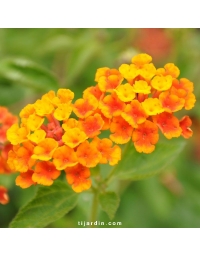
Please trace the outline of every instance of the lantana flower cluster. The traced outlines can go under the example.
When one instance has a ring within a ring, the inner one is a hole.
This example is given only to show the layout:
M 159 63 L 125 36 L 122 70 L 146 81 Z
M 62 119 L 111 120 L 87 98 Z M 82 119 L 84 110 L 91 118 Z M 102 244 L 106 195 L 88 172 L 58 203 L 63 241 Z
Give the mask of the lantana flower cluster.
M 13 124 L 18 122 L 18 121 L 17 117 L 11 114 L 6 107 L 1 107 L 0 105 L 0 175 L 3 174 L 8 174 L 12 173 L 12 171 L 9 167 L 7 163 L 8 153 L 12 148 L 12 147 L 11 143 L 7 141 L 6 134 L 7 131 Z M 9 201 L 8 190 L 4 186 L 0 185 L 0 203 L 3 204 L 7 204 Z
M 185 78 L 178 79 L 180 72 L 177 66 L 171 63 L 166 64 L 163 68 L 156 69 L 149 54 L 140 54 L 133 57 L 131 64 L 123 64 L 117 69 L 111 69 L 107 67 L 99 68 L 95 75 L 95 85 L 87 88 L 83 93 L 83 97 L 73 102 L 74 94 L 70 89 L 59 89 L 56 94 L 53 90 L 48 92 L 33 104 L 29 104 L 22 109 L 20 113 L 21 122 L 12 126 L 7 133 L 7 138 L 14 147 L 9 153 L 8 164 L 11 169 L 20 172 L 15 183 L 24 189 L 34 184 L 51 185 L 60 175 L 63 169 L 66 174 L 66 179 L 76 193 L 91 188 L 90 169 L 100 164 L 116 165 L 121 158 L 121 149 L 120 145 L 125 144 L 132 140 L 136 150 L 141 153 L 150 153 L 155 150 L 155 146 L 159 139 L 159 129 L 167 139 L 182 136 L 187 138 L 192 137 L 191 120 L 187 115 L 179 120 L 174 113 L 182 109 L 190 110 L 194 106 L 195 98 L 193 91 L 193 83 Z M 104 130 L 109 131 L 109 138 L 101 138 Z

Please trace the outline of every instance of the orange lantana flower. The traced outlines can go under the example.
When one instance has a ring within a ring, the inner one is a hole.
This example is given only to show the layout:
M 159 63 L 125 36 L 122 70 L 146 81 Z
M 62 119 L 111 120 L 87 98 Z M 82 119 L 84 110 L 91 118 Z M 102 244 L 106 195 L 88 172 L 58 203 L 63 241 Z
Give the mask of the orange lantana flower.
M 95 167 L 99 162 L 101 158 L 101 154 L 94 145 L 90 143 L 87 141 L 84 142 L 78 146 L 76 154 L 79 162 L 80 163 L 84 166 L 89 167 Z
M 141 153 L 142 152 L 147 154 L 153 152 L 155 148 L 155 145 L 158 141 L 159 137 L 158 133 L 158 129 L 157 125 L 150 121 L 146 120 L 144 123 L 139 125 L 138 128 L 135 128 L 132 135 L 132 139 L 134 143 L 134 145 L 137 151 Z
M 85 118 L 91 115 L 97 109 L 98 105 L 98 101 L 94 96 L 86 94 L 83 99 L 79 99 L 75 102 L 73 107 L 73 111 L 76 115 L 77 117 L 81 118 Z
M 168 63 L 163 67 L 165 68 L 161 68 L 157 69 L 157 74 L 160 75 L 167 76 L 169 75 L 173 77 L 173 78 L 177 78 L 180 74 L 180 71 L 177 66 L 176 66 L 172 63 Z
M 32 185 L 38 184 L 37 183 L 33 181 L 32 176 L 34 173 L 34 171 L 32 170 L 28 170 L 27 172 L 21 173 L 20 174 L 16 179 L 16 185 L 19 186 L 24 189 L 30 187 Z
M 76 154 L 73 149 L 65 145 L 56 149 L 53 155 L 53 162 L 57 170 L 63 170 L 67 167 L 70 167 L 75 165 L 79 162 L 78 161 Z
M 101 156 L 100 163 L 101 163 L 105 164 L 109 162 L 110 165 L 112 166 L 117 164 L 121 158 L 121 148 L 118 146 L 117 145 L 113 146 L 113 142 L 110 140 L 106 138 L 102 139 L 100 139 L 97 137 L 95 137 L 91 143 L 91 144 L 95 146 L 101 154 Z
M 85 134 L 90 138 L 92 138 L 100 134 L 102 128 L 104 124 L 104 122 L 100 114 L 97 113 L 93 115 L 95 116 L 90 116 L 88 117 L 84 120 L 79 121 L 79 126 L 80 130 L 84 131 Z
M 134 100 L 129 104 L 127 104 L 124 110 L 121 115 L 133 128 L 135 128 L 140 124 L 144 122 L 148 116 L 145 112 L 141 104 L 138 100 Z
M 99 107 L 104 115 L 108 118 L 112 118 L 113 116 L 117 116 L 121 115 L 122 112 L 125 106 L 125 103 L 123 102 L 117 97 L 116 93 L 112 93 L 111 95 L 104 96 L 106 97 L 99 103 Z
M 34 145 L 27 141 L 26 143 L 23 143 L 23 147 L 21 147 L 18 145 L 14 146 L 13 149 L 14 150 L 9 151 L 8 156 L 8 160 L 7 162 L 10 169 L 14 171 L 25 172 L 29 169 L 33 167 L 35 163 L 35 159 L 33 159 L 31 158 L 33 153 Z
M 174 116 L 170 113 L 169 113 L 163 112 L 165 113 L 162 113 L 153 117 L 154 122 L 156 123 L 164 135 L 167 139 L 171 139 L 173 137 L 178 137 L 180 136 L 182 132 L 181 128 L 179 124 L 179 120 Z
M 69 184 L 72 185 L 72 189 L 76 192 L 79 193 L 85 190 L 88 190 L 91 186 L 91 180 L 89 179 L 90 175 L 90 170 L 86 167 L 80 164 L 77 164 L 77 165 L 73 167 L 69 167 L 65 169 L 66 174 L 66 178 Z
M 118 117 L 114 117 L 112 121 L 110 126 L 110 130 L 112 134 L 110 135 L 110 139 L 114 142 L 118 144 L 123 144 L 127 143 L 130 139 L 133 131 L 133 127 L 121 117 L 120 116 Z
M 176 95 L 170 94 L 170 92 L 166 91 L 168 92 L 163 92 L 159 95 L 159 99 L 161 103 L 164 110 L 164 111 L 169 112 L 175 112 L 180 110 L 184 107 L 185 101 L 183 98 L 180 98 Z
M 180 121 L 179 123 L 182 130 L 182 131 L 181 135 L 186 139 L 190 138 L 193 134 L 193 132 L 190 127 L 192 124 L 192 122 L 190 118 L 188 117 L 190 116 L 184 116 Z
M 91 187 L 90 172 L 88 168 L 92 168 L 100 164 L 116 165 L 121 159 L 121 153 L 123 146 L 115 144 L 126 144 L 129 140 L 135 147 L 136 151 L 148 154 L 154 151 L 159 138 L 158 129 L 162 132 L 167 139 L 182 136 L 186 138 L 192 137 L 191 120 L 187 115 L 180 120 L 173 114 L 183 108 L 188 111 L 194 106 L 196 99 L 193 93 L 194 87 L 192 82 L 185 78 L 177 79 L 181 71 L 172 63 L 168 63 L 162 68 L 157 69 L 152 62 L 152 57 L 144 52 L 133 57 L 130 64 L 122 63 L 118 69 L 114 68 L 104 67 L 97 69 L 95 76 L 95 85 L 89 87 L 84 90 L 82 97 L 73 102 L 74 94 L 70 89 L 60 88 L 57 92 L 49 91 L 34 103 L 23 108 L 20 113 L 21 123 L 12 125 L 7 132 L 7 137 L 12 146 L 11 150 L 5 154 L 5 145 L 0 145 L 0 173 L 6 165 L 5 160 L 8 155 L 7 168 L 21 173 L 16 180 L 16 184 L 24 188 L 37 184 L 49 186 L 58 178 L 61 172 L 65 169 L 67 181 L 75 192 L 79 193 Z M 11 118 L 6 121 L 4 117 L 8 114 L 6 109 L 0 109 L 0 144 L 4 137 L 2 132 L 1 119 L 9 126 L 12 122 Z M 104 189 L 102 179 L 98 187 Z M 99 175 L 93 181 L 98 183 Z M 114 172 L 113 170 L 108 177 Z
M 39 143 L 38 144 L 34 149 L 33 153 L 32 158 L 35 159 L 46 161 L 50 160 L 52 157 L 54 152 L 58 146 L 58 142 L 55 140 L 51 138 L 45 138 L 44 140 Z
M 99 89 L 98 85 L 94 86 L 93 86 L 86 88 L 88 89 L 85 89 L 83 93 L 83 97 L 86 97 L 88 95 L 92 95 L 98 100 L 99 100 L 103 97 L 104 93 Z
M 32 176 L 32 180 L 38 184 L 40 184 L 44 185 L 49 186 L 53 184 L 53 180 L 57 179 L 60 175 L 60 171 L 58 171 L 52 162 L 38 162 L 35 167 L 34 173 Z
M 123 79 L 121 75 L 117 69 L 116 72 L 118 74 L 112 74 L 108 76 L 101 76 L 98 81 L 98 85 L 99 89 L 103 92 L 107 91 L 108 92 L 112 92 L 112 90 L 113 90 L 119 85 L 120 85 Z

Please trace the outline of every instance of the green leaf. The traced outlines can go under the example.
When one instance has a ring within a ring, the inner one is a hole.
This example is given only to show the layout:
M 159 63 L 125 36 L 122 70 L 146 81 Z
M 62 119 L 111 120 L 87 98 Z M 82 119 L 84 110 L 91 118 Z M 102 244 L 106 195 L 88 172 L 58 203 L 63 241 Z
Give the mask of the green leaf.
M 105 211 L 108 215 L 110 219 L 113 219 L 117 210 L 118 209 L 120 200 L 118 196 L 115 192 L 107 192 L 99 195 L 99 201 L 103 211 Z
M 25 90 L 21 87 L 16 86 L 18 85 L 7 84 L 3 82 L 5 81 L 0 81 L 0 105 L 3 106 L 8 106 L 14 103 L 19 101 L 23 98 L 25 94 Z
M 165 140 L 159 142 L 156 146 L 155 151 L 150 154 L 138 153 L 135 149 L 134 144 L 130 142 L 124 153 L 121 160 L 115 169 L 115 175 L 118 179 L 122 179 L 137 180 L 146 178 L 154 175 L 164 170 L 167 166 L 173 162 L 183 149 L 186 143 L 185 141 L 179 139 L 169 140 L 165 139 Z
M 0 78 L 8 80 L 8 81 L 18 85 L 25 86 L 35 89 L 42 92 L 46 92 L 52 89 L 53 90 L 57 90 L 58 88 L 58 83 L 56 79 L 53 74 L 41 66 L 30 60 L 25 59 L 21 58 L 12 58 L 10 59 L 5 59 L 1 61 L 0 62 Z
M 10 224 L 10 228 L 27 228 L 25 227 L 33 228 L 40 227 L 38 228 L 44 227 L 62 217 L 75 207 L 77 202 L 78 196 L 68 185 L 68 184 L 60 181 L 56 181 L 52 186 L 48 187 L 40 187 L 36 195 L 28 204 L 21 208 L 16 216 Z

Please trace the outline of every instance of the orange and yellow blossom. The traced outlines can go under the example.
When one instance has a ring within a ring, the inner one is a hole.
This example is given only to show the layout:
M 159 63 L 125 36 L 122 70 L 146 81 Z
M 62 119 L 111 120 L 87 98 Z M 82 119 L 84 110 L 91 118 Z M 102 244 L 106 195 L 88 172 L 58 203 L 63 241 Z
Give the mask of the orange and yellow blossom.
M 70 89 L 60 88 L 57 92 L 51 91 L 44 95 L 34 103 L 26 105 L 20 112 L 21 123 L 13 125 L 7 132 L 7 137 L 13 146 L 8 155 L 8 163 L 12 169 L 20 173 L 16 180 L 16 184 L 23 188 L 38 184 L 49 186 L 59 177 L 61 172 L 65 170 L 67 181 L 77 193 L 87 190 L 92 186 L 92 180 L 90 168 L 93 168 L 100 164 L 116 165 L 122 158 L 121 144 L 125 144 L 130 141 L 137 152 L 148 154 L 154 151 L 159 140 L 159 131 L 168 139 L 181 136 L 187 139 L 192 136 L 191 126 L 192 122 L 188 115 L 179 120 L 174 114 L 182 109 L 189 110 L 193 108 L 196 100 L 193 91 L 194 87 L 192 82 L 185 78 L 178 79 L 181 71 L 172 63 L 168 63 L 162 68 L 157 69 L 152 62 L 152 57 L 144 52 L 133 57 L 130 64 L 121 64 L 119 68 L 102 67 L 97 70 L 94 79 L 96 84 L 85 89 L 82 97 L 73 102 L 74 94 Z M 105 129 L 110 138 L 103 138 Z
M 163 112 L 165 113 L 162 113 L 153 117 L 154 122 L 155 122 L 162 132 L 167 139 L 170 139 L 174 137 L 178 137 L 180 136 L 182 131 L 179 124 L 179 120 L 171 113 Z
M 127 143 L 130 139 L 133 131 L 133 127 L 120 116 L 119 117 L 115 117 L 113 118 L 110 126 L 110 130 L 112 134 L 110 135 L 110 139 L 117 144 L 123 144 Z
M 106 117 L 110 119 L 111 118 L 114 116 L 118 116 L 122 113 L 125 106 L 125 103 L 119 99 L 116 93 L 112 93 L 112 94 L 105 96 L 103 100 L 99 102 L 99 107 L 104 115 Z
M 111 166 L 112 166 L 117 164 L 121 158 L 121 149 L 119 146 L 115 145 L 113 147 L 113 143 L 110 139 L 104 138 L 105 139 L 100 139 L 97 137 L 95 137 L 91 143 L 91 144 L 95 146 L 101 154 L 101 157 L 99 163 L 101 163 L 106 164 L 108 161 Z
M 88 168 L 84 166 L 79 163 L 75 166 L 66 168 L 65 170 L 66 174 L 66 178 L 69 184 L 72 185 L 72 189 L 76 192 L 79 193 L 85 190 L 87 190 L 91 187 L 92 183 L 90 177 L 90 172 L 89 168 Z
M 149 153 L 153 152 L 155 148 L 155 144 L 157 143 L 159 138 L 158 129 L 157 125 L 150 121 L 146 120 L 145 122 L 141 124 L 136 128 L 134 130 L 132 136 L 132 140 L 137 151 L 141 153 L 141 152 L 149 154 Z

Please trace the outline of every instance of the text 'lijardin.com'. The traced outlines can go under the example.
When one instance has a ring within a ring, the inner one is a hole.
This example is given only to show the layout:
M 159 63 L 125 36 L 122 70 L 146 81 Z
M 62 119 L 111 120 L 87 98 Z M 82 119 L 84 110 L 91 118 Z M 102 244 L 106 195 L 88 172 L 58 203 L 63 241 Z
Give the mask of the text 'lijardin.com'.
M 78 221 L 78 225 L 81 226 L 121 226 L 122 224 L 122 222 L 107 222 L 107 223 L 100 221 L 91 222 L 89 221 Z

